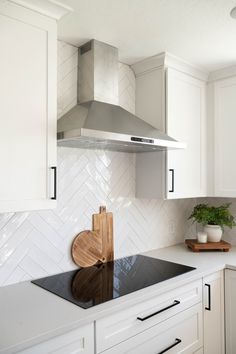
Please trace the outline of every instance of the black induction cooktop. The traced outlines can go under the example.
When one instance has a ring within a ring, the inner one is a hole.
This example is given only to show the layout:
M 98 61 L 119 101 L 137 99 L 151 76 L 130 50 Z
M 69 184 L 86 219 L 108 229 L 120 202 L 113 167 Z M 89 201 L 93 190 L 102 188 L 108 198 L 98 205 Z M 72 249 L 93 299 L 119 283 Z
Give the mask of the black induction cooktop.
M 122 296 L 171 278 L 196 269 L 188 266 L 140 255 L 134 255 L 103 264 L 96 265 L 89 267 L 63 273 L 31 281 L 35 284 L 85 309 L 87 309 L 94 306 Z

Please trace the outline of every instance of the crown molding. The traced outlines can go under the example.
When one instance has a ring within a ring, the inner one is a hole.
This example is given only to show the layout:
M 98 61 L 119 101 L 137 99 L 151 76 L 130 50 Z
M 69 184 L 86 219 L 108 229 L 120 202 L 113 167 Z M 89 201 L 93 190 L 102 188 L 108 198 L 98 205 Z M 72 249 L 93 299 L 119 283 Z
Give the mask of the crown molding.
M 209 82 L 212 82 L 227 78 L 229 78 L 233 76 L 236 76 L 236 65 L 232 66 L 224 68 L 211 72 L 209 76 Z
M 136 63 L 131 66 L 135 73 L 136 77 L 148 72 L 151 71 L 162 68 L 172 68 L 179 71 L 201 80 L 206 81 L 208 80 L 209 73 L 200 68 L 189 63 L 167 52 L 164 52 L 157 55 L 148 58 Z
M 29 9 L 39 13 L 46 16 L 54 19 L 58 21 L 59 20 L 64 16 L 69 13 L 73 11 L 73 10 L 70 6 L 65 5 L 59 1 L 55 0 L 8 0 L 11 2 Z

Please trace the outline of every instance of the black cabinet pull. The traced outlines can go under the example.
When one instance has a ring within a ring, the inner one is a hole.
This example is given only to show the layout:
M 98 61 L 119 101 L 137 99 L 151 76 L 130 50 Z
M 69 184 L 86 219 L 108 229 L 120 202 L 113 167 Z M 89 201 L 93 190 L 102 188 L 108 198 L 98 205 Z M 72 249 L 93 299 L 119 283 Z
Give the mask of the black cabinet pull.
M 176 338 L 175 341 L 175 343 L 171 345 L 162 351 L 157 354 L 162 354 L 168 351 L 177 345 L 182 342 L 182 340 L 178 338 Z
M 211 288 L 210 284 L 205 284 L 205 285 L 208 289 L 208 306 L 205 307 L 205 310 L 211 311 Z
M 174 169 L 169 169 L 169 173 L 170 171 L 172 175 L 171 178 L 172 178 L 171 181 L 172 181 L 171 184 L 171 190 L 170 188 L 169 192 L 174 192 L 174 177 L 175 177 L 174 173 Z
M 137 317 L 137 320 L 144 321 L 158 314 L 171 308 L 181 303 L 179 302 L 181 301 L 175 300 L 174 299 L 174 303 L 154 313 L 142 318 L 141 317 Z
M 51 169 L 52 171 L 53 169 L 54 175 L 54 190 L 53 197 L 51 197 L 52 200 L 56 200 L 57 198 L 57 168 L 56 166 L 52 166 Z

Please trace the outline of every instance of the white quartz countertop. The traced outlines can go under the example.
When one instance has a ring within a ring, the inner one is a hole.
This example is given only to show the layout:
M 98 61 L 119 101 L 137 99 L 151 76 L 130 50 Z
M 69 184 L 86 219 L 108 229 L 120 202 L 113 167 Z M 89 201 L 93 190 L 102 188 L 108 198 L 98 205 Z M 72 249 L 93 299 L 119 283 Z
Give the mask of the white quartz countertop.
M 206 252 L 194 253 L 187 249 L 185 245 L 181 244 L 175 246 L 149 251 L 145 255 L 198 268 L 197 269 L 176 277 L 130 294 L 108 302 L 85 310 L 29 282 L 24 282 L 0 288 L 0 353 L 8 354 L 16 352 L 71 330 L 75 328 L 92 322 L 99 318 L 111 315 L 115 312 L 143 301 L 153 295 L 154 296 L 186 283 L 200 278 L 206 275 L 225 268 L 236 269 L 236 247 L 234 247 L 228 252 Z

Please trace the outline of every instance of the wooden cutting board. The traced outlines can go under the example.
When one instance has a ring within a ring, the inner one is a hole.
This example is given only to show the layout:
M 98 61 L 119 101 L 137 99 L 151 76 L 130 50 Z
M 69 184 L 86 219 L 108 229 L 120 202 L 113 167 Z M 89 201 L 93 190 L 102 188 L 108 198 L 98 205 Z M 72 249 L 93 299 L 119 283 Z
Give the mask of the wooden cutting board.
M 92 217 L 92 231 L 88 230 L 83 231 L 77 235 L 73 241 L 71 250 L 72 256 L 73 261 L 78 265 L 82 267 L 88 267 L 93 265 L 97 263 L 104 263 L 110 261 L 114 259 L 113 234 L 113 216 L 111 212 L 106 212 L 106 206 L 101 206 L 98 214 L 94 214 Z
M 102 243 L 102 254 L 104 261 L 105 262 L 112 261 L 114 258 L 113 241 L 113 214 L 110 212 L 106 213 L 106 208 L 105 206 L 101 206 L 99 210 L 99 214 L 94 214 L 92 218 L 93 222 L 93 230 L 100 234 L 101 235 Z
M 82 267 L 86 267 L 91 266 L 97 263 L 99 260 L 102 261 L 102 244 L 100 235 L 93 231 L 87 230 L 80 232 L 75 238 L 72 244 L 72 251 L 71 249 L 72 257 L 73 259 L 76 264 Z

